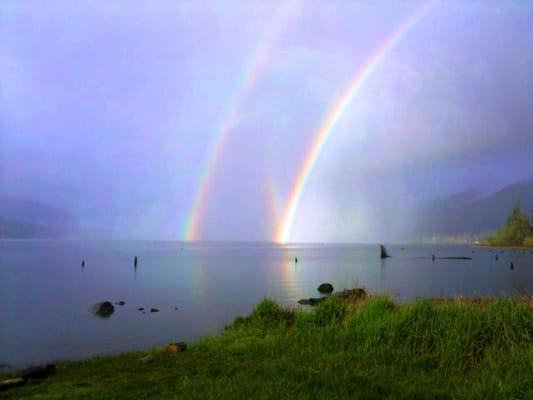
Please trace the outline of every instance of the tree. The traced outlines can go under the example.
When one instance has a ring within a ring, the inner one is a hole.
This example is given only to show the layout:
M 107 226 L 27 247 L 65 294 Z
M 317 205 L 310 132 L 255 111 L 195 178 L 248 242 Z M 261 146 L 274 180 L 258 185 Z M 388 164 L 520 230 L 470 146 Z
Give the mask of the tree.
M 530 238 L 533 234 L 533 228 L 527 215 L 522 212 L 519 204 L 517 203 L 514 207 L 512 212 L 507 221 L 506 225 L 495 232 L 492 236 L 487 239 L 487 243 L 491 245 L 523 245 L 530 242 Z

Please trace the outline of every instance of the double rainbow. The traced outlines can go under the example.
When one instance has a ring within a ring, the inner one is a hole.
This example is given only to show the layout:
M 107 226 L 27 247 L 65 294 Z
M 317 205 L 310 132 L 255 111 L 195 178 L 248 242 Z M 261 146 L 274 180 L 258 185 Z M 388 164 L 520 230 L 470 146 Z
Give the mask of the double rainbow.
M 274 234 L 273 241 L 279 243 L 285 243 L 289 241 L 295 216 L 303 191 L 323 148 L 330 137 L 336 124 L 343 114 L 354 97 L 372 74 L 398 44 L 417 24 L 428 12 L 433 5 L 433 1 L 423 3 L 412 13 L 410 17 L 399 26 L 392 33 L 356 74 L 329 109 L 318 129 L 314 134 L 312 142 L 307 152 L 291 191 L 279 225 Z
M 276 45 L 285 28 L 297 13 L 300 5 L 300 0 L 294 0 L 289 2 L 285 2 L 266 38 L 257 49 L 249 65 L 230 109 L 223 121 L 217 135 L 213 141 L 200 174 L 199 182 L 189 215 L 184 228 L 184 237 L 188 242 L 200 239 L 201 222 L 213 185 L 216 170 L 227 145 L 230 133 L 239 123 L 245 101 L 255 84 L 268 66 L 272 50 Z

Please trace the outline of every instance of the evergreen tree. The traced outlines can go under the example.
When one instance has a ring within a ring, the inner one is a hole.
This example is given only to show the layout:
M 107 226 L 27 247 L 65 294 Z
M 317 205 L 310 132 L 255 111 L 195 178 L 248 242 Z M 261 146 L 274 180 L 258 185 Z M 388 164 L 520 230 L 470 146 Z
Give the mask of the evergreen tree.
M 512 212 L 507 221 L 506 225 L 495 232 L 492 236 L 487 239 L 487 243 L 490 245 L 513 245 L 517 246 L 524 245 L 531 246 L 533 239 L 533 225 L 526 214 L 522 212 L 519 204 L 515 204 Z

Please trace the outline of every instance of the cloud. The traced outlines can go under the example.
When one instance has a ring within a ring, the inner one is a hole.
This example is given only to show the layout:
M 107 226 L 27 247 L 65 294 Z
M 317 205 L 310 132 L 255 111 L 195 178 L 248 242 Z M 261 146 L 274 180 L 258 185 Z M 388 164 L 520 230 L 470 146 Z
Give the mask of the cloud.
M 4 23 L 0 25 L 0 70 L 0 169 L 3 193 L 23 195 L 79 213 L 82 222 L 97 222 L 131 237 L 175 238 L 185 220 L 202 162 L 239 87 L 244 72 L 284 2 L 139 2 L 138 3 L 40 2 L 1 2 L 0 7 Z M 316 166 L 295 222 L 295 238 L 303 240 L 373 240 L 382 236 L 392 215 L 400 225 L 409 225 L 409 203 L 471 187 L 484 191 L 513 182 L 533 169 L 527 155 L 533 150 L 532 117 L 530 110 L 533 7 L 527 3 L 440 3 L 402 42 L 366 84 L 337 125 Z M 250 94 L 218 170 L 205 224 L 208 239 L 269 239 L 273 228 L 272 197 L 283 204 L 316 129 L 331 103 L 362 64 L 419 2 L 339 2 L 305 3 L 272 52 L 265 72 Z M 275 190 L 275 197 L 264 189 L 267 181 Z M 405 211 L 398 218 L 397 207 Z

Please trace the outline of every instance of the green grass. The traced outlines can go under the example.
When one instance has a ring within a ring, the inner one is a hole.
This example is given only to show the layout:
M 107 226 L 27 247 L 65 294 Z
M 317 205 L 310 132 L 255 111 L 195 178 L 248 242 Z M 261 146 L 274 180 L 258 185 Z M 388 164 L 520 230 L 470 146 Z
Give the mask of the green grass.
M 531 300 L 510 299 L 473 301 L 422 301 L 398 307 L 387 298 L 374 298 L 357 302 L 332 297 L 319 305 L 312 312 L 281 309 L 274 301 L 265 300 L 259 304 L 250 316 L 238 318 L 223 334 L 193 343 L 186 352 L 170 355 L 160 351 L 153 351 L 155 362 L 141 366 L 137 360 L 148 352 L 132 353 L 114 357 L 100 357 L 81 362 L 60 363 L 55 374 L 47 379 L 1 393 L 0 397 L 46 399 L 271 399 L 318 399 L 322 398 L 379 399 L 533 399 L 533 310 Z

